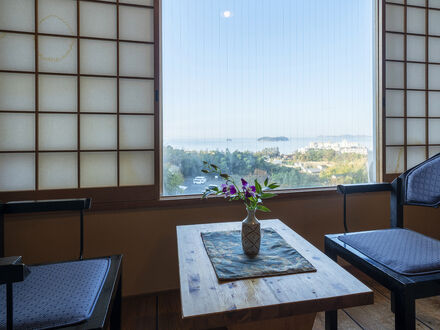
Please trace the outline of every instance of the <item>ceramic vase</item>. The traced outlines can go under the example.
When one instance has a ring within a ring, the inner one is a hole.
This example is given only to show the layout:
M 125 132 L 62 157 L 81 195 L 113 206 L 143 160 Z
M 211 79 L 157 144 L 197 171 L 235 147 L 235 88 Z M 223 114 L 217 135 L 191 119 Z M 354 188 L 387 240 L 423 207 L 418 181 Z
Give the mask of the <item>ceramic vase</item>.
M 241 233 L 242 239 L 242 247 L 245 254 L 251 257 L 255 256 L 259 253 L 261 240 L 261 227 L 260 222 L 256 219 L 255 214 L 256 210 L 251 210 L 247 209 L 247 216 L 242 222 L 242 229 Z

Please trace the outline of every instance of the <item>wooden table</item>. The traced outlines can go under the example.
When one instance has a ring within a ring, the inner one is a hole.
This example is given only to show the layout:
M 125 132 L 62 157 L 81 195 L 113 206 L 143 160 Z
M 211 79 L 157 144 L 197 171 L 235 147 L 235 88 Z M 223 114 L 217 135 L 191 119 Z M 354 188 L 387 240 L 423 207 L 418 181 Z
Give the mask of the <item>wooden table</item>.
M 177 230 L 182 316 L 185 324 L 191 328 L 202 329 L 226 326 L 230 329 L 311 329 L 317 312 L 330 311 L 326 316 L 328 323 L 326 329 L 335 329 L 336 309 L 364 305 L 373 303 L 373 292 L 366 286 L 329 258 L 323 253 L 279 220 L 261 220 L 262 228 L 272 227 L 293 247 L 315 266 L 317 272 L 257 278 L 224 282 L 219 282 L 205 249 L 201 237 L 201 232 L 210 231 L 236 230 L 241 228 L 241 222 L 219 223 L 196 225 L 178 226 Z

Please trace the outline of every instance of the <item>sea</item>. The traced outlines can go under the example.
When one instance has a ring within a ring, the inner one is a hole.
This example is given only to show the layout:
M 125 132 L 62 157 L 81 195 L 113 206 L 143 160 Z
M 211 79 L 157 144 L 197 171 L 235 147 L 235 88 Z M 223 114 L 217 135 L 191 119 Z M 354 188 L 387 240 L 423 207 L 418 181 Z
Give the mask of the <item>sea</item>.
M 228 139 L 224 138 L 190 139 L 192 138 L 174 139 L 166 139 L 164 136 L 164 146 L 171 146 L 176 149 L 182 149 L 188 151 L 226 151 L 226 149 L 232 152 L 237 150 L 240 151 L 248 151 L 255 152 L 260 151 L 266 148 L 279 148 L 280 154 L 291 154 L 301 148 L 308 147 L 313 142 L 324 142 L 336 143 L 345 141 L 357 143 L 361 146 L 366 147 L 371 152 L 373 148 L 373 138 L 370 136 L 364 136 L 345 135 L 341 136 L 328 136 L 306 137 L 302 138 L 294 137 L 288 138 L 288 141 L 260 141 L 256 138 L 234 138 Z

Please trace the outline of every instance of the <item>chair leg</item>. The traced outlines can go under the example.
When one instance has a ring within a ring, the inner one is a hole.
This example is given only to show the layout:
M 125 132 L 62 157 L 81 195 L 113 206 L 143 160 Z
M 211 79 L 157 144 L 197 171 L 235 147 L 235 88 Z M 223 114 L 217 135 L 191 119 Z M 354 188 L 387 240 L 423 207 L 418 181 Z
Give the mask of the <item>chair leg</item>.
M 122 329 L 122 275 L 121 275 L 118 282 L 118 287 L 116 292 L 114 301 L 110 317 L 110 329 L 113 330 L 118 330 Z
M 330 311 L 326 311 L 325 314 L 325 329 L 328 330 L 336 330 L 337 328 L 337 310 L 334 310 Z
M 415 299 L 412 295 L 406 294 L 408 293 L 394 292 L 395 308 L 395 330 L 415 330 Z

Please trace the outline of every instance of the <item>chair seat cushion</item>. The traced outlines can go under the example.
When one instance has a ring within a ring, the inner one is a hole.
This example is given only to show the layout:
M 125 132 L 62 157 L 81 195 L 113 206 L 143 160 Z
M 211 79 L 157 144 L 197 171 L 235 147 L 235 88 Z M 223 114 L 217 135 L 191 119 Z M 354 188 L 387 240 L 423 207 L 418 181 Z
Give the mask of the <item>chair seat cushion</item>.
M 338 239 L 379 263 L 398 273 L 406 275 L 419 275 L 440 272 L 440 241 L 434 239 L 413 231 L 406 229 L 388 229 L 346 234 L 338 237 Z
M 32 273 L 22 282 L 13 283 L 14 329 L 43 329 L 70 325 L 87 320 L 91 315 L 104 283 L 111 263 L 109 258 L 75 261 L 29 267 Z M 0 326 L 3 330 L 6 326 L 6 285 L 0 285 Z

